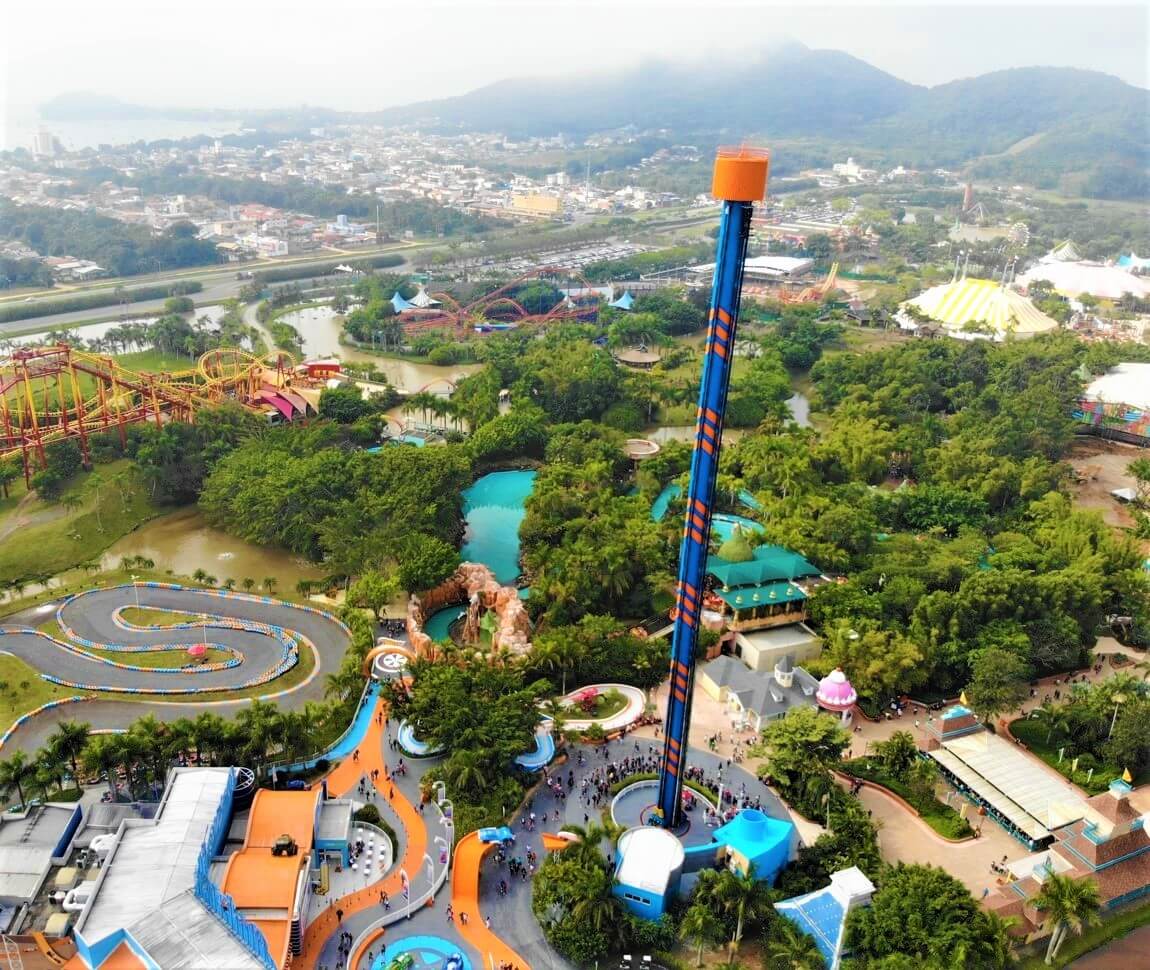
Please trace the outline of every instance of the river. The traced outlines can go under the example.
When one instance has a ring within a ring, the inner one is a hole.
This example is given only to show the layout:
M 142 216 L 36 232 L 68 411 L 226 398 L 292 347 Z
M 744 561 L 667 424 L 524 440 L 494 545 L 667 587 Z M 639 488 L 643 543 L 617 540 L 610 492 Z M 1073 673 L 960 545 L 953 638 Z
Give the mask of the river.
M 302 337 L 304 356 L 308 359 L 337 357 L 344 361 L 374 364 L 397 389 L 413 393 L 425 388 L 434 391 L 448 391 L 445 381 L 454 383 L 483 366 L 475 363 L 437 366 L 426 363 L 379 356 L 341 344 L 342 318 L 327 305 L 300 309 L 283 315 L 279 320 L 294 327 Z

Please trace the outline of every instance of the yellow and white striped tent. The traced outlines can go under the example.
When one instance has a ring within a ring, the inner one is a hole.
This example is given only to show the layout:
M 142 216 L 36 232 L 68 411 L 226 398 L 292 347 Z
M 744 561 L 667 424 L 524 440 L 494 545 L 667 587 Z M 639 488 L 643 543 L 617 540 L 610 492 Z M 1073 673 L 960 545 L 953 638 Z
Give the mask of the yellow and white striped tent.
M 1007 287 L 1003 289 L 997 281 L 981 279 L 963 279 L 928 289 L 907 303 L 953 331 L 974 332 L 982 330 L 1000 340 L 1008 334 L 1029 336 L 1058 328 L 1057 322 L 1036 308 L 1030 300 Z

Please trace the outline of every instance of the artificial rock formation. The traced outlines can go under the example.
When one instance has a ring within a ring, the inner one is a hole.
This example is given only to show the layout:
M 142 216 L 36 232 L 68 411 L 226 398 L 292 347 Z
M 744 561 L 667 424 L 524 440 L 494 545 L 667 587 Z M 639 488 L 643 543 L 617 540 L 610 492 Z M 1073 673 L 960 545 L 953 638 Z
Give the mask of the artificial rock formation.
M 524 655 L 531 650 L 529 617 L 516 588 L 499 584 L 488 567 L 478 563 L 464 562 L 445 582 L 419 596 L 413 594 L 409 600 L 406 625 L 411 646 L 421 657 L 429 654 L 432 642 L 423 629 L 425 619 L 440 609 L 455 603 L 468 604 L 468 631 L 477 639 L 479 611 L 493 611 L 499 624 L 493 636 L 493 648 L 505 648 L 513 655 Z

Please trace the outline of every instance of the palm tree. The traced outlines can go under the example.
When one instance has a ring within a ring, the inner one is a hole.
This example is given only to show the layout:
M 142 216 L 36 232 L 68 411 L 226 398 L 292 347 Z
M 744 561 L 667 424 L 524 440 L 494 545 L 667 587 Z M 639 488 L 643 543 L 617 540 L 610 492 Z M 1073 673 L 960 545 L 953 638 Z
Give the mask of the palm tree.
M 30 761 L 22 751 L 16 751 L 11 757 L 0 763 L 0 789 L 7 798 L 14 788 L 17 793 L 21 806 L 25 805 L 24 786 L 33 783 L 38 769 L 36 761 Z
M 755 923 L 774 910 L 769 886 L 755 878 L 753 864 L 743 875 L 729 870 L 723 872 L 716 884 L 716 899 L 725 911 L 734 912 L 737 916 L 735 931 L 730 942 L 732 957 L 736 951 L 743 935 L 744 925 L 748 922 Z
M 78 763 L 89 741 L 91 725 L 85 722 L 63 721 L 58 725 L 56 730 L 50 737 L 48 742 L 50 747 L 55 750 L 57 754 L 69 764 L 73 779 L 79 788 Z
M 1046 964 L 1052 964 L 1062 943 L 1070 931 L 1080 936 L 1087 925 L 1098 923 L 1101 901 L 1097 883 L 1090 879 L 1074 879 L 1060 874 L 1050 873 L 1046 877 L 1039 892 L 1032 900 L 1036 908 L 1045 913 L 1048 920 L 1052 920 L 1054 924 L 1045 959 Z
M 472 750 L 456 750 L 444 764 L 444 777 L 449 784 L 463 792 L 480 792 L 487 786 L 488 780 L 486 771 L 479 753 Z
M 244 590 L 249 592 L 256 587 L 256 581 L 252 578 L 246 577 L 242 580 L 241 584 Z
M 106 778 L 112 802 L 116 801 L 116 781 L 115 770 L 118 763 L 120 754 L 115 735 L 97 735 L 92 738 L 83 753 L 82 762 L 86 771 L 97 776 L 102 776 Z
M 274 591 L 278 584 L 278 580 L 274 577 L 265 577 L 262 581 L 262 585 L 266 592 L 270 594 Z
M 206 571 L 201 568 L 197 568 L 192 575 L 192 579 L 196 582 L 202 584 L 208 575 Z
M 236 581 L 233 577 L 229 577 L 224 580 L 223 588 L 229 592 L 235 589 Z
M 826 962 L 813 937 L 802 931 L 788 919 L 777 920 L 772 936 L 767 945 L 767 957 L 764 963 L 765 970 L 824 970 Z
M 707 907 L 696 903 L 686 911 L 680 924 L 679 935 L 681 939 L 691 939 L 697 946 L 697 967 L 703 967 L 703 952 L 706 944 L 715 942 L 719 937 L 722 930 L 722 924 Z

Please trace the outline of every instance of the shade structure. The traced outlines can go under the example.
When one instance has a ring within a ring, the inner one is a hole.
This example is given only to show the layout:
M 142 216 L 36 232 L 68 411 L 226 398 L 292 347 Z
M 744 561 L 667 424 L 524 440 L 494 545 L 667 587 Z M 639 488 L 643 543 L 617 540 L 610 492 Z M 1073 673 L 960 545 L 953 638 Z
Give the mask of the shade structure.
M 206 655 L 207 649 L 206 644 L 200 643 L 190 645 L 187 649 L 187 655 L 194 658 L 200 658 Z
M 1000 340 L 1007 335 L 1027 336 L 1056 329 L 1057 322 L 1042 312 L 1029 300 L 1013 290 L 993 280 L 977 279 L 962 279 L 954 282 L 932 287 L 907 303 L 955 333 L 981 331 Z

